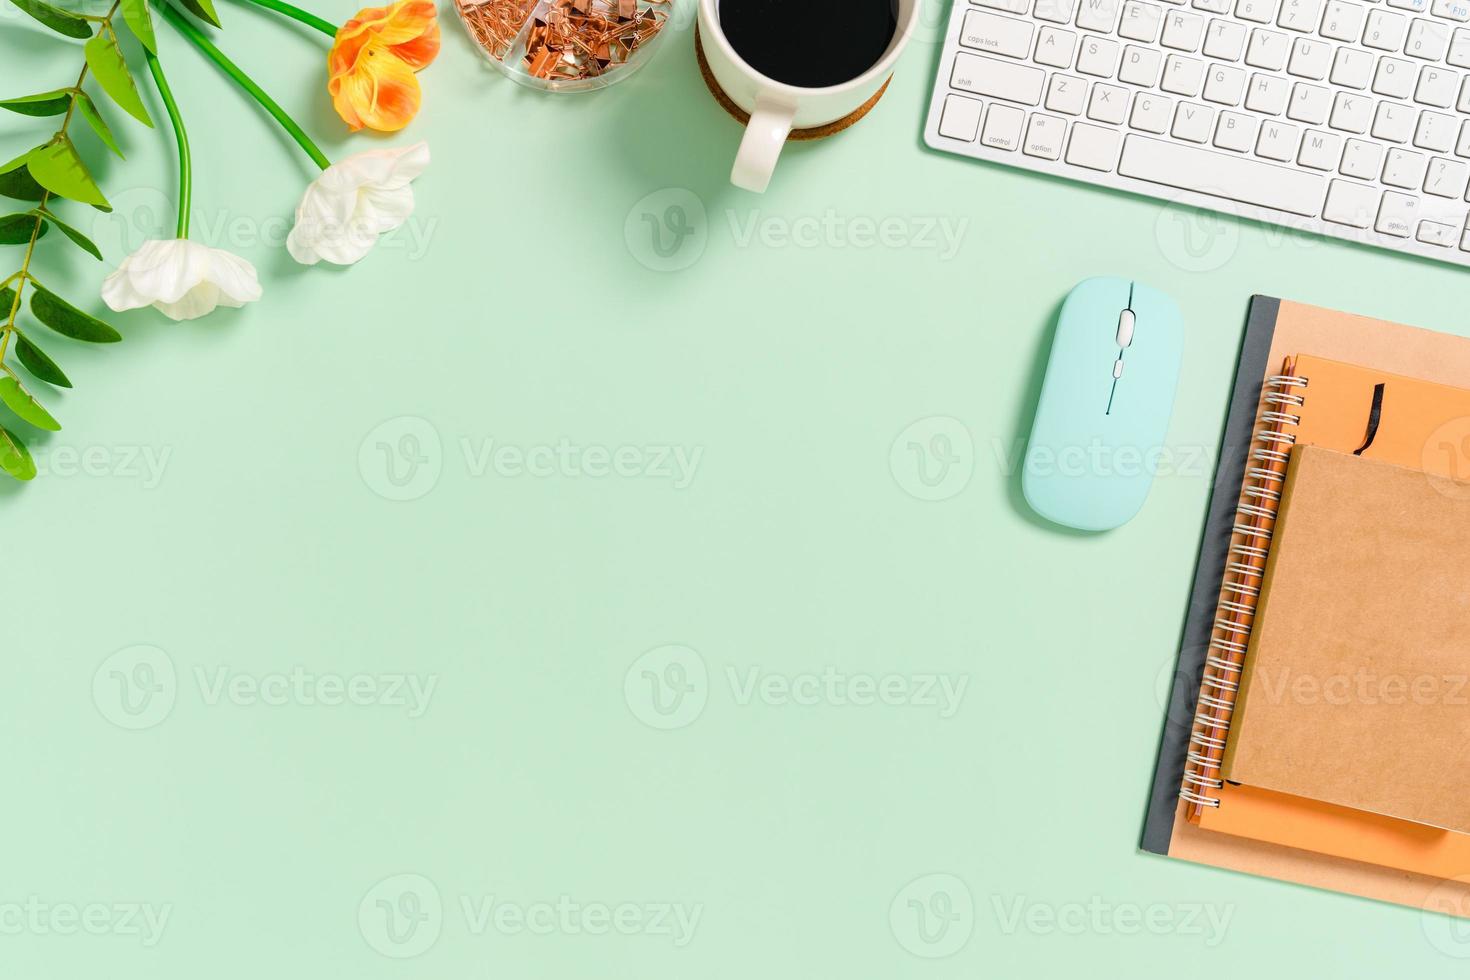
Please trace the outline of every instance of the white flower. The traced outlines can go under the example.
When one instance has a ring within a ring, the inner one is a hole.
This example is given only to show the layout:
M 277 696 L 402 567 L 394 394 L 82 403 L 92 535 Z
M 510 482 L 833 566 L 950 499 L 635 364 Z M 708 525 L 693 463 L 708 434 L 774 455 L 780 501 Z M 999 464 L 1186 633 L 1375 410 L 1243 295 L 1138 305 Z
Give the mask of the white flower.
M 260 298 L 262 293 L 255 269 L 249 262 L 228 252 L 185 239 L 149 240 L 122 262 L 118 269 L 104 280 L 100 294 L 111 310 L 120 311 L 153 306 L 175 321 L 206 316 L 218 306 L 237 307 Z
M 354 154 L 327 168 L 307 189 L 297 210 L 295 224 L 287 239 L 287 249 L 296 261 L 310 265 L 322 260 L 341 265 L 354 264 L 369 252 L 381 234 L 398 227 L 411 215 L 415 205 L 410 182 L 425 170 L 430 160 L 426 143 L 421 142 L 408 147 L 372 150 Z

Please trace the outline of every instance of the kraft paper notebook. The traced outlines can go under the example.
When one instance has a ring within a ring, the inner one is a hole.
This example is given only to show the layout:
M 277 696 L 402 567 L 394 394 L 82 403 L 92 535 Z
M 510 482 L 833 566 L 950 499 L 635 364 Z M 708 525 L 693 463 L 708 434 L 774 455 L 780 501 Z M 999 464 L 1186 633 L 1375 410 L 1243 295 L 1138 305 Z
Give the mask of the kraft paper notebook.
M 1311 429 L 1303 416 L 1304 444 L 1327 439 L 1349 453 L 1361 444 L 1374 389 L 1386 373 L 1400 375 L 1389 391 L 1417 378 L 1447 390 L 1423 389 L 1450 406 L 1469 395 L 1448 389 L 1470 386 L 1470 342 L 1463 338 L 1259 296 L 1252 302 L 1182 638 L 1172 703 L 1161 746 L 1142 843 L 1144 850 L 1201 863 L 1420 907 L 1432 898 L 1460 915 L 1470 908 L 1470 884 L 1444 880 L 1470 873 L 1470 837 L 1263 788 L 1225 784 L 1196 787 L 1217 806 L 1190 804 L 1188 772 L 1199 769 L 1198 758 L 1223 755 L 1225 739 L 1201 746 L 1194 718 L 1227 692 L 1201 683 L 1212 674 L 1209 658 L 1225 659 L 1215 624 L 1226 603 L 1242 598 L 1228 590 L 1227 566 L 1256 561 L 1250 554 L 1231 553 L 1237 545 L 1268 552 L 1241 536 L 1237 513 L 1244 514 L 1252 532 L 1268 531 L 1275 512 L 1247 472 L 1285 465 L 1292 442 L 1258 435 L 1283 429 L 1296 416 L 1299 378 L 1282 369 L 1287 357 L 1307 350 L 1323 357 L 1298 359 L 1297 371 L 1345 368 L 1349 382 L 1336 385 L 1314 380 L 1308 389 L 1321 396 L 1336 388 L 1351 407 L 1350 413 L 1326 412 Z M 1380 448 L 1415 456 L 1398 462 L 1420 467 L 1437 465 L 1424 454 L 1426 431 L 1409 436 L 1400 414 Z M 1330 400 L 1316 397 L 1304 416 Z M 1354 363 L 1366 373 L 1353 380 Z
M 1236 697 L 1222 771 L 1223 779 L 1458 832 L 1470 832 L 1470 767 L 1464 764 L 1470 735 L 1470 484 L 1428 478 L 1424 471 L 1309 445 L 1295 447 L 1283 487 L 1244 671 Z M 1380 409 L 1385 426 L 1401 407 L 1385 396 Z

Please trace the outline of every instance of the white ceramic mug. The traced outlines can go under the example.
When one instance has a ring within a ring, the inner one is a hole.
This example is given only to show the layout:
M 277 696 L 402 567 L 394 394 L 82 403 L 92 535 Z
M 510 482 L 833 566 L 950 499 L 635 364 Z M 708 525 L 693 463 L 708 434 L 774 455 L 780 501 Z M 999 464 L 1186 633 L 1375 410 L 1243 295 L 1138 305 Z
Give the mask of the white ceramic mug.
M 735 185 L 758 193 L 766 189 L 785 141 L 793 129 L 807 129 L 831 124 L 855 112 L 876 95 L 890 74 L 914 28 L 921 0 L 898 0 L 896 31 L 881 59 L 861 74 L 841 84 L 810 89 L 779 82 L 758 72 L 737 54 L 719 25 L 719 0 L 699 0 L 698 16 L 700 45 L 712 74 L 725 94 L 750 116 L 730 177 Z M 842 44 L 842 24 L 834 24 L 832 43 Z

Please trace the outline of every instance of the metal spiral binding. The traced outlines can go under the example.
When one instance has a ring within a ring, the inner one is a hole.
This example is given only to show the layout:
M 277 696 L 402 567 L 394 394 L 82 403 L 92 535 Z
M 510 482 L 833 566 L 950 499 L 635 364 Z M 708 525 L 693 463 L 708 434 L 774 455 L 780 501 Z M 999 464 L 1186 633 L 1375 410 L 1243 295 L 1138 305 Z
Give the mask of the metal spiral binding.
M 1266 563 L 1287 464 L 1297 436 L 1287 430 L 1301 424 L 1300 408 L 1304 405 L 1308 379 L 1292 373 L 1268 377 L 1254 443 L 1250 454 L 1242 500 L 1237 508 L 1225 577 L 1197 703 L 1180 796 L 1194 808 L 1220 806 L 1217 790 L 1222 789 L 1221 766 Z

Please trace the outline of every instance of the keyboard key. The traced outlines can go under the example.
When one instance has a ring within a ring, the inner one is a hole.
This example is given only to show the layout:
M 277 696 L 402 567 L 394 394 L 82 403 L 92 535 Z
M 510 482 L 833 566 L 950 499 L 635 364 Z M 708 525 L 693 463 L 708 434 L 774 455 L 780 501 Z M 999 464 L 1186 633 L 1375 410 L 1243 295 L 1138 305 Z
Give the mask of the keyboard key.
M 1035 19 L 1043 21 L 1061 24 L 1067 24 L 1071 22 L 1073 13 L 1073 0 L 1037 0 L 1033 15 Z
M 1104 84 L 1095 84 L 1089 101 L 1087 114 L 1089 118 L 1101 122 L 1121 124 L 1126 117 L 1129 93 L 1126 89 Z
M 1413 89 L 1417 73 L 1416 67 L 1410 62 L 1382 56 L 1379 60 L 1372 87 L 1376 94 L 1397 98 L 1407 98 Z
M 1450 47 L 1446 59 L 1449 64 L 1457 67 L 1470 68 L 1470 29 L 1456 29 L 1452 37 Z
M 1041 27 L 1034 56 L 1037 63 L 1065 69 L 1071 66 L 1076 46 L 1077 35 L 1073 32 L 1052 27 Z
M 981 6 L 1014 14 L 1024 15 L 1028 12 L 1030 5 L 1030 0 L 971 0 Z
M 1455 226 L 1431 221 L 1421 221 L 1417 234 L 1417 240 L 1423 243 L 1448 247 L 1452 247 L 1459 236 L 1458 230 Z
M 1221 113 L 1216 129 L 1214 145 L 1223 149 L 1232 150 L 1243 153 L 1253 150 L 1259 123 L 1256 117 L 1228 111 Z
M 1411 26 L 1404 51 L 1409 56 L 1430 61 L 1441 61 L 1447 53 L 1451 31 L 1449 25 L 1426 18 L 1416 18 Z
M 1325 78 L 1332 62 L 1334 47 L 1325 42 L 1307 38 L 1299 38 L 1294 42 L 1287 70 L 1291 75 L 1318 80 Z
M 1233 61 L 1240 59 L 1244 50 L 1247 34 L 1246 28 L 1237 22 L 1214 18 L 1210 23 L 1206 33 L 1204 53 L 1207 57 Z M 1467 50 L 1470 50 L 1470 43 L 1467 43 Z
M 1434 15 L 1458 22 L 1470 21 L 1470 0 L 1433 0 L 1431 10 Z
M 1457 110 L 1463 114 L 1470 114 L 1470 74 L 1463 80 L 1457 106 Z
M 1378 105 L 1371 132 L 1374 138 L 1397 143 L 1406 143 L 1412 137 L 1418 113 L 1411 106 L 1385 101 Z
M 1159 35 L 1164 9 L 1153 3 L 1148 3 L 1141 0 L 1128 0 L 1123 4 L 1121 17 L 1117 33 L 1125 38 L 1152 43 L 1156 41 Z
M 1177 108 L 1171 133 L 1175 138 L 1201 144 L 1208 142 L 1214 117 L 1214 110 L 1206 106 L 1183 101 Z
M 1365 31 L 1362 42 L 1365 46 L 1387 51 L 1398 51 L 1402 48 L 1407 30 L 1408 18 L 1401 14 L 1376 9 L 1369 12 Z
M 1025 58 L 1029 55 L 1033 29 L 1031 23 L 992 13 L 972 10 L 966 13 L 960 39 L 962 45 L 990 53 L 1016 58 Z
M 1224 14 L 1229 12 L 1231 0 L 1192 0 L 1192 6 L 1196 9 L 1211 13 Z
M 1248 65 L 1273 71 L 1279 71 L 1284 67 L 1289 51 L 1289 40 L 1287 35 L 1259 28 L 1252 31 L 1245 59 Z
M 1342 174 L 1368 180 L 1376 180 L 1381 172 L 1384 150 L 1381 145 L 1361 140 L 1349 139 L 1346 144 L 1339 169 Z
M 1354 133 L 1363 133 L 1367 131 L 1374 111 L 1374 101 L 1366 97 L 1340 92 L 1336 96 L 1329 124 L 1332 128 Z
M 1396 237 L 1408 238 L 1418 224 L 1418 198 L 1391 191 L 1385 191 L 1374 227 L 1378 232 Z
M 1158 80 L 1163 58 L 1162 54 L 1155 48 L 1147 48 L 1134 45 L 1125 47 L 1118 75 L 1120 81 L 1147 88 L 1153 88 Z
M 1418 84 L 1414 93 L 1414 100 L 1422 104 L 1443 108 L 1449 108 L 1454 104 L 1459 84 L 1459 76 L 1450 70 L 1432 66 L 1425 66 L 1420 73 Z
M 1057 73 L 1050 78 L 1045 105 L 1048 110 L 1073 115 L 1080 115 L 1085 104 L 1087 82 L 1079 77 Z
M 1080 123 L 1073 124 L 1066 155 L 1066 163 L 1104 172 L 1112 171 L 1117 161 L 1120 136 L 1117 130 Z
M 1291 30 L 1304 33 L 1315 31 L 1322 8 L 1322 0 L 1284 0 L 1277 21 L 1278 26 Z
M 981 141 L 984 145 L 1005 150 L 1014 150 L 1019 145 L 1021 130 L 1026 114 L 1021 110 L 1011 106 L 992 104 L 986 115 Z
M 1139 93 L 1134 99 L 1129 124 L 1133 128 L 1156 134 L 1163 134 L 1168 130 L 1173 111 L 1173 101 L 1166 97 L 1149 93 Z
M 940 134 L 945 137 L 967 141 L 972 141 L 976 138 L 982 113 L 983 103 L 976 99 L 950 94 L 946 98 L 939 128 Z
M 1459 200 L 1463 198 L 1470 178 L 1470 164 L 1440 157 L 1436 157 L 1431 160 L 1427 170 L 1423 188 L 1426 193 L 1435 196 Z
M 1326 122 L 1332 104 L 1332 92 L 1328 88 L 1301 83 L 1296 83 L 1287 111 L 1288 118 L 1296 121 L 1319 125 Z
M 1335 85 L 1357 89 L 1365 89 L 1373 75 L 1374 57 L 1367 52 L 1349 48 L 1341 48 L 1336 54 L 1330 80 Z
M 950 87 L 988 96 L 1029 105 L 1038 105 L 1046 72 L 1039 68 L 961 53 L 956 56 Z
M 1086 35 L 1081 42 L 1081 48 L 1076 67 L 1079 72 L 1104 78 L 1112 77 L 1116 69 L 1119 59 L 1120 46 L 1117 42 L 1104 38 Z
M 1296 155 L 1299 139 L 1299 131 L 1297 127 L 1287 124 L 1268 120 L 1262 124 L 1256 147 L 1256 154 L 1264 158 L 1284 162 L 1291 161 Z
M 1455 117 L 1429 111 L 1425 111 L 1420 114 L 1413 141 L 1415 146 L 1438 152 L 1448 152 L 1454 144 L 1458 122 Z
M 1081 0 L 1076 22 L 1078 28 L 1106 33 L 1112 32 L 1118 18 L 1119 10 L 1119 0 Z
M 1429 8 L 1430 0 L 1387 0 L 1387 6 L 1408 11 L 1412 13 L 1425 13 Z
M 1026 155 L 1052 160 L 1059 159 L 1067 125 L 1064 119 L 1039 113 L 1033 113 L 1030 118 L 1023 150 Z
M 1242 19 L 1260 23 L 1270 23 L 1274 16 L 1276 8 L 1276 0 L 1237 0 L 1236 9 L 1236 16 Z
M 1132 134 L 1126 137 L 1118 171 L 1126 176 L 1183 190 L 1194 191 L 1243 203 L 1280 210 L 1303 216 L 1316 216 L 1322 199 L 1324 179 L 1317 175 L 1248 158 L 1219 153 L 1203 148 L 1168 142 Z
M 1459 138 L 1456 147 L 1455 152 L 1457 156 L 1470 158 L 1470 121 L 1466 121 L 1462 126 Z
M 1418 189 L 1425 178 L 1428 159 L 1422 154 L 1398 148 L 1392 148 L 1388 150 L 1382 178 L 1383 182 L 1390 186 L 1408 189 Z
M 1164 47 L 1193 53 L 1199 49 L 1205 26 L 1205 17 L 1182 11 L 1172 11 L 1166 14 L 1161 42 Z
M 1198 97 L 1205 67 L 1205 62 L 1180 55 L 1168 55 L 1163 76 L 1160 86 L 1164 91 L 1189 97 Z
M 1328 0 L 1320 32 L 1324 37 L 1342 41 L 1356 42 L 1364 25 L 1365 11 L 1363 6 L 1343 0 Z
M 1371 186 L 1342 180 L 1331 180 L 1322 215 L 1324 220 L 1361 229 L 1370 227 L 1379 206 L 1379 192 Z
M 1261 73 L 1256 73 L 1252 75 L 1246 98 L 1246 108 L 1253 111 L 1273 115 L 1282 113 L 1285 109 L 1290 96 L 1291 83 L 1283 77 Z
M 1234 106 L 1239 104 L 1244 94 L 1246 75 L 1243 70 L 1228 66 L 1216 65 L 1209 70 L 1203 95 L 1206 100 L 1220 104 Z
M 1341 136 L 1317 130 L 1308 130 L 1302 141 L 1297 161 L 1302 166 L 1321 171 L 1330 171 L 1337 168 L 1341 151 Z

